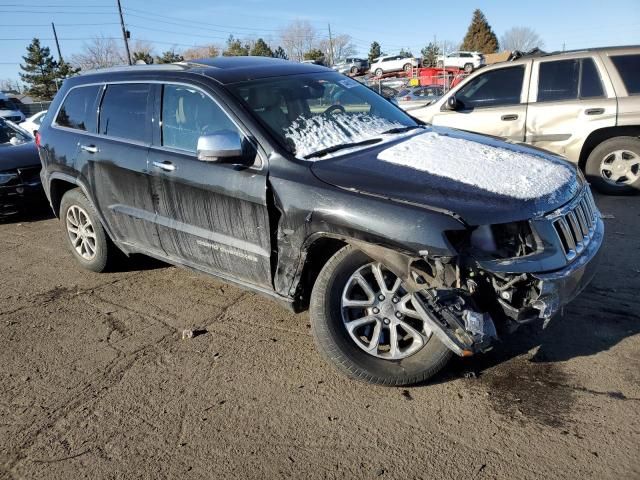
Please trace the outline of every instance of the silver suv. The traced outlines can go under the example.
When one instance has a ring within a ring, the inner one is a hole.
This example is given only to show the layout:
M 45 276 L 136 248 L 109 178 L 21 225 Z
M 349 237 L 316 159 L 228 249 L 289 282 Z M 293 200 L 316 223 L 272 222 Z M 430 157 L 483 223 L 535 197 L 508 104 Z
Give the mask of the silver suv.
M 640 191 L 640 47 L 611 47 L 529 57 L 488 66 L 470 76 L 432 105 L 412 111 L 412 115 L 426 122 L 503 137 L 509 140 L 528 143 L 564 156 L 581 167 L 590 181 L 600 191 L 612 194 L 626 194 Z

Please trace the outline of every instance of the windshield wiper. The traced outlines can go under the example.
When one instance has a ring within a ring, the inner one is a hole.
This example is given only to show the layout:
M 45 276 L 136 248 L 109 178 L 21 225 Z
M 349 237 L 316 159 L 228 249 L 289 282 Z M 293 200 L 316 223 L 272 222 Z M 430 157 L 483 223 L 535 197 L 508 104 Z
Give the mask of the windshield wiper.
M 380 142 L 382 140 L 379 138 L 372 138 L 362 141 L 358 142 L 344 143 L 331 146 L 317 151 L 307 155 L 303 158 L 307 159 L 324 156 L 325 155 L 342 149 L 373 144 Z
M 419 128 L 423 128 L 423 126 L 421 125 L 416 125 L 412 126 L 398 127 L 382 132 L 382 134 L 392 134 L 401 133 L 412 130 L 413 129 Z

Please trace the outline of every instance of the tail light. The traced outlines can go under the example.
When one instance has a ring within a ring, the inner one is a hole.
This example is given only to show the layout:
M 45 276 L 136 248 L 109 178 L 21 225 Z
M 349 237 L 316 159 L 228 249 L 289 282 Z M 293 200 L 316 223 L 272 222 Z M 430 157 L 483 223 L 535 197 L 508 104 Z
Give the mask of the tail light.
M 35 137 L 35 143 L 38 148 L 41 146 L 41 136 L 40 132 L 36 132 Z

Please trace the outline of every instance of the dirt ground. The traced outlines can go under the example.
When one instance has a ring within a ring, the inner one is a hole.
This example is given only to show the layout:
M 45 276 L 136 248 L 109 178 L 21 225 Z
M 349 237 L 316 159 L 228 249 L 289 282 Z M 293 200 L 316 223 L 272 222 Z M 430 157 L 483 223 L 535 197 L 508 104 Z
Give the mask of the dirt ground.
M 465 360 L 455 359 L 447 372 L 428 385 L 407 389 L 376 387 L 347 380 L 322 361 L 313 346 L 307 314 L 293 315 L 269 300 L 198 274 L 137 257 L 116 273 L 94 274 L 79 269 L 64 247 L 58 221 L 49 217 L 14 220 L 0 225 L 0 478 L 58 479 L 145 478 L 380 478 L 411 479 L 640 478 L 640 213 L 640 198 L 598 198 L 607 228 L 602 264 L 592 285 L 543 331 L 528 326 L 487 355 Z M 202 335 L 182 341 L 183 328 L 202 328 Z

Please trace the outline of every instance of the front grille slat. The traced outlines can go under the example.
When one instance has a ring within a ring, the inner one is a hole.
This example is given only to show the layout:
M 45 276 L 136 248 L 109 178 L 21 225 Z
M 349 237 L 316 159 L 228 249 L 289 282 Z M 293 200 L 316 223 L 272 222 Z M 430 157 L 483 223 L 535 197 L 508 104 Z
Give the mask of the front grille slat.
M 570 205 L 549 215 L 559 239 L 567 259 L 572 260 L 584 250 L 591 240 L 594 233 L 597 216 L 597 208 L 588 188 L 585 188 L 578 199 L 574 200 Z

